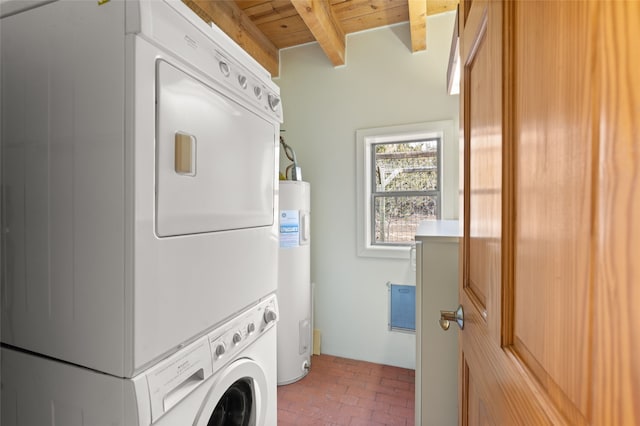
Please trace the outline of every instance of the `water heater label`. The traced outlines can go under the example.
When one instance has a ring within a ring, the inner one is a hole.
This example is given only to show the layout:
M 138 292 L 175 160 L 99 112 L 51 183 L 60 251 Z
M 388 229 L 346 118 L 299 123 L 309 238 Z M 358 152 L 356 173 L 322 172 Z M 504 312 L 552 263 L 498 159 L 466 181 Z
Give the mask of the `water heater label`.
M 300 231 L 299 222 L 299 210 L 282 210 L 280 213 L 280 247 L 284 248 L 299 247 L 299 235 Z

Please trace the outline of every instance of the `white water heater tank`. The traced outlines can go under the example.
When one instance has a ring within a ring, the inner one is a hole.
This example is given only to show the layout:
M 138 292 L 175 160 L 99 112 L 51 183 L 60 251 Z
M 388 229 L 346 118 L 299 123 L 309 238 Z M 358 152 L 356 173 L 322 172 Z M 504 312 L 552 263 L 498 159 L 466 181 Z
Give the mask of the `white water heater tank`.
M 279 223 L 280 239 L 278 285 L 278 297 L 280 316 L 277 328 L 277 385 L 285 385 L 301 379 L 308 373 L 310 367 L 312 344 L 311 303 L 310 262 L 310 183 L 301 181 L 280 181 L 279 192 L 280 208 Z

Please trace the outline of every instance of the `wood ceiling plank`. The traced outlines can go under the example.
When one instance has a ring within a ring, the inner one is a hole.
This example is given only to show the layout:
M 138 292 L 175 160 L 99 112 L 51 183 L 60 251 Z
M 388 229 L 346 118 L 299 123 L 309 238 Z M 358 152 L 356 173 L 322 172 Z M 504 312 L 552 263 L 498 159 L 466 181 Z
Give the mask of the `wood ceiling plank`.
M 208 22 L 213 22 L 238 44 L 258 62 L 270 72 L 273 77 L 278 76 L 279 72 L 279 56 L 278 49 L 258 28 L 233 0 L 226 1 L 216 0 L 183 0 L 185 4 L 195 11 L 198 15 Z
M 291 47 L 302 45 L 308 43 L 317 41 L 307 28 L 305 31 L 295 32 L 288 32 L 282 35 L 278 40 L 279 46 L 281 49 Z
M 273 2 L 266 0 L 235 0 L 236 4 L 243 10 L 245 10 L 249 8 L 261 5 L 267 5 Z
M 259 25 L 263 32 L 271 34 L 272 33 L 277 34 L 283 31 L 299 31 L 306 28 L 308 31 L 308 27 L 300 15 L 296 14 L 296 15 L 285 18 L 280 19 L 276 21 L 267 22 Z
M 426 40 L 427 8 L 427 0 L 408 0 L 409 15 L 411 39 L 411 44 L 412 52 L 416 52 L 426 50 Z
M 235 0 L 240 7 L 254 23 L 278 49 L 289 47 L 315 41 L 315 39 L 302 19 L 292 4 L 290 0 L 275 0 L 271 1 L 257 0 Z
M 338 2 L 332 5 L 332 8 L 339 21 L 352 19 L 369 15 L 386 14 L 388 10 L 395 9 L 399 7 L 407 9 L 407 0 L 350 0 L 352 1 Z
M 334 14 L 329 4 L 324 0 L 295 0 L 293 4 L 299 14 L 334 66 L 345 65 L 345 34 L 340 24 Z
M 400 22 L 408 21 L 409 17 L 407 0 L 352 0 L 344 2 L 337 1 L 334 5 L 334 11 L 341 23 L 345 33 L 351 33 L 387 25 L 391 25 Z
M 240 7 L 251 19 L 256 25 L 260 26 L 260 24 L 294 16 L 298 16 L 298 14 L 290 0 L 277 0 L 265 2 L 260 2 L 249 6 L 241 0 L 236 0 L 236 2 Z
M 257 26 L 273 43 L 277 48 L 284 48 L 315 41 L 314 37 L 305 23 L 300 16 L 296 13 L 296 15 L 274 21 L 267 22 Z
M 341 23 L 345 33 L 351 33 L 393 24 L 401 22 L 405 22 L 409 20 L 408 13 L 408 8 L 405 2 L 404 6 L 398 6 L 394 8 L 385 9 L 383 13 L 375 13 L 358 16 L 353 18 L 341 21 Z
M 407 9 L 407 21 L 408 19 L 408 0 L 331 0 L 332 9 L 339 21 L 361 17 L 363 15 L 383 13 L 388 10 L 396 10 L 400 7 Z M 455 10 L 460 0 L 427 0 L 427 14 L 428 16 L 449 11 Z
M 248 2 L 239 0 L 235 0 L 237 4 L 243 12 L 253 20 L 257 17 L 274 13 L 274 8 L 272 2 Z

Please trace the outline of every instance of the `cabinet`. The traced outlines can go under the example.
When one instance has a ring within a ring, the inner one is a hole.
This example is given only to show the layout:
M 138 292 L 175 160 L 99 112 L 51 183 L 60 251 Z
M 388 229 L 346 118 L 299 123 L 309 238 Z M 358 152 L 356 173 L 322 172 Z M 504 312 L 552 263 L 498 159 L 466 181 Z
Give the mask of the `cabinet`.
M 458 293 L 459 225 L 457 220 L 424 221 L 419 225 L 416 235 L 416 366 L 415 391 L 415 424 L 423 426 L 457 426 L 458 408 L 457 377 L 458 357 L 457 328 L 454 324 L 446 333 L 439 327 L 440 310 L 453 310 L 457 307 Z

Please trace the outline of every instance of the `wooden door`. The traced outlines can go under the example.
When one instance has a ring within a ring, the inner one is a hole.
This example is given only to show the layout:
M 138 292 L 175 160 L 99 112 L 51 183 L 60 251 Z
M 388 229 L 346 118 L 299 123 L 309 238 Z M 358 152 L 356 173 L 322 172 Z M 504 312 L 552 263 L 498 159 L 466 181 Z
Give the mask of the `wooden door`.
M 463 73 L 461 103 L 464 176 L 464 232 L 459 301 L 464 308 L 465 324 L 460 334 L 460 422 L 464 425 L 593 424 L 640 425 L 640 70 L 640 2 L 507 1 L 462 0 L 460 20 Z

